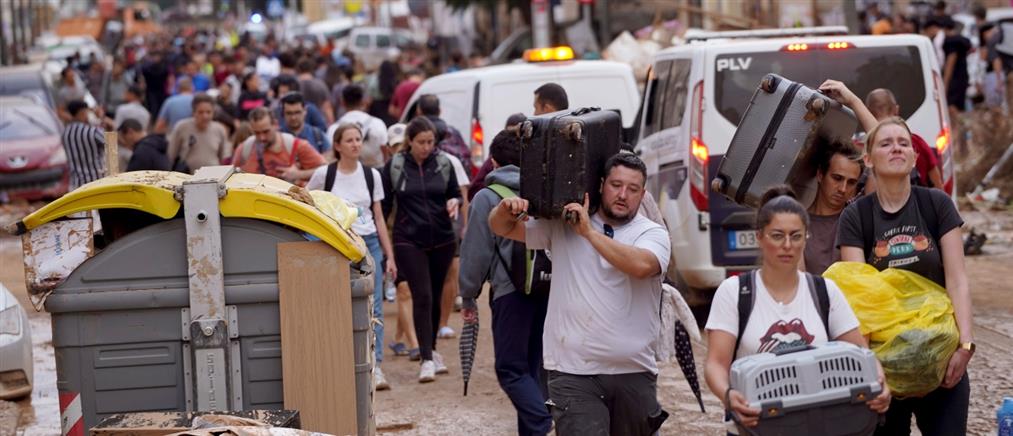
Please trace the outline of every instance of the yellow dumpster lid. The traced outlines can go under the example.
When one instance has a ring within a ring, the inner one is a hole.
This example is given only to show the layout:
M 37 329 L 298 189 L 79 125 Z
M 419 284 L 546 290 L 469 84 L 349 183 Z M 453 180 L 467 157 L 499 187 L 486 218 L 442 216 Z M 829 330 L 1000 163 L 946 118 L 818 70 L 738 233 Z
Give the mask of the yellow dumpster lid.
M 342 226 L 312 205 L 312 199 L 305 190 L 282 180 L 258 174 L 234 174 L 225 182 L 228 192 L 219 202 L 220 213 L 223 217 L 260 219 L 292 227 L 317 237 L 337 250 L 352 261 L 359 262 L 367 252 L 364 241 L 349 229 Z M 163 171 L 136 171 L 103 178 L 82 186 L 43 207 L 14 224 L 8 231 L 15 234 L 23 234 L 46 223 L 74 213 L 100 209 L 123 208 L 140 210 L 167 219 L 175 217 L 182 205 L 175 194 L 191 176 L 183 173 Z
M 191 178 L 187 174 L 164 171 L 136 171 L 103 178 L 84 185 L 64 195 L 17 222 L 13 233 L 22 234 L 46 223 L 75 213 L 99 209 L 116 208 L 137 209 L 167 219 L 174 217 L 182 205 L 174 197 L 176 188 Z
M 353 261 L 360 261 L 367 252 L 364 241 L 349 229 L 342 227 L 333 219 L 309 203 L 313 201 L 306 190 L 274 177 L 257 174 L 234 174 L 226 182 L 228 193 L 219 201 L 219 209 L 223 217 L 251 218 L 270 221 L 296 228 L 319 238 Z

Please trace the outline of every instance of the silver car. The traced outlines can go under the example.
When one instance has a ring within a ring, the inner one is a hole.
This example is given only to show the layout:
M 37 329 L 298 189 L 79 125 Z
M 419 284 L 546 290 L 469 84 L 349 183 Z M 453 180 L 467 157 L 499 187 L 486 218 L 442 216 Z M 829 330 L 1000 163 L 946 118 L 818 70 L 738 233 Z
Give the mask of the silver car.
M 0 284 L 0 400 L 7 400 L 25 397 L 31 393 L 33 385 L 33 369 L 32 342 L 29 321 L 27 314 L 16 298 L 7 288 Z

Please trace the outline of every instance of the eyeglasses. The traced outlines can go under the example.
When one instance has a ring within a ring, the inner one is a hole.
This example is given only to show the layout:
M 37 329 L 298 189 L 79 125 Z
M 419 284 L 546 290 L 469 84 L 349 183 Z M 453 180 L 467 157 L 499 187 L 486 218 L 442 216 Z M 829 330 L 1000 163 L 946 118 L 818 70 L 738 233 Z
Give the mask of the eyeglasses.
M 769 233 L 766 233 L 767 239 L 768 238 L 773 242 L 778 245 L 782 244 L 787 240 L 791 242 L 791 244 L 799 244 L 806 239 L 808 239 L 809 235 L 808 233 L 793 233 L 789 235 L 779 232 L 773 232 Z
M 611 239 L 614 237 L 614 229 L 611 225 L 607 224 L 603 224 L 603 233 L 608 237 Z

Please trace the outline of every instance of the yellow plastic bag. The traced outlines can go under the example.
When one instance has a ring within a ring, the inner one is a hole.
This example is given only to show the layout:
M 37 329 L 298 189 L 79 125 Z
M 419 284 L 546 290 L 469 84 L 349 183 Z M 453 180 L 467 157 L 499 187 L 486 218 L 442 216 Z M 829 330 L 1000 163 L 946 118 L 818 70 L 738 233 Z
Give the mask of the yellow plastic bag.
M 883 366 L 887 383 L 895 397 L 919 397 L 933 391 L 941 384 L 949 361 L 959 342 L 959 332 L 956 325 L 951 302 L 945 290 L 936 283 L 913 272 L 891 268 L 880 272 L 868 264 L 852 262 L 836 262 L 824 273 L 824 277 L 832 280 L 839 286 L 859 320 L 861 333 L 870 337 L 870 346 Z
M 335 220 L 342 228 L 349 229 L 359 216 L 359 209 L 342 198 L 330 192 L 319 190 L 314 190 L 309 192 L 313 200 L 315 207 L 329 217 Z

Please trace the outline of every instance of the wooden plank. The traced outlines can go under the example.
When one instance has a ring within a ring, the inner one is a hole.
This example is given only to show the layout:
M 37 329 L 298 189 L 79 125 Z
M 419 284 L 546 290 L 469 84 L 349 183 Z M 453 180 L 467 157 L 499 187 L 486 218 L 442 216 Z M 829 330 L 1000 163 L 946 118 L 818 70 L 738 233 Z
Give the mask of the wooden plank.
M 115 131 L 107 131 L 105 134 L 105 153 L 107 168 L 107 176 L 111 176 L 119 174 L 118 143 L 118 133 Z
M 277 257 L 278 262 L 280 326 L 281 330 L 284 403 L 286 409 L 299 410 L 303 429 L 337 435 L 353 435 L 357 433 L 350 276 L 348 260 L 324 242 L 307 242 L 278 243 Z

